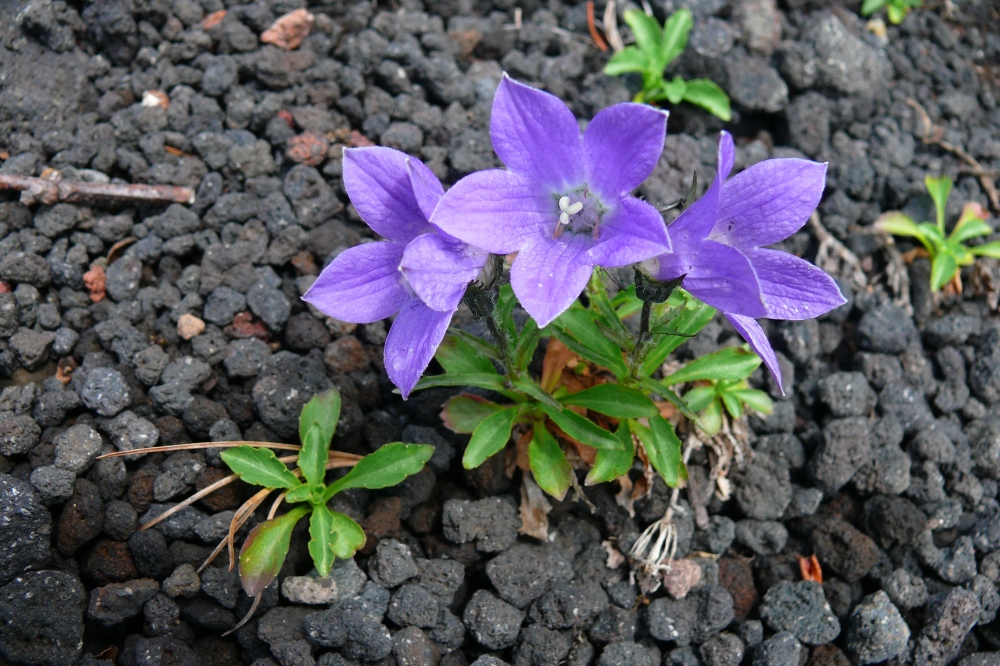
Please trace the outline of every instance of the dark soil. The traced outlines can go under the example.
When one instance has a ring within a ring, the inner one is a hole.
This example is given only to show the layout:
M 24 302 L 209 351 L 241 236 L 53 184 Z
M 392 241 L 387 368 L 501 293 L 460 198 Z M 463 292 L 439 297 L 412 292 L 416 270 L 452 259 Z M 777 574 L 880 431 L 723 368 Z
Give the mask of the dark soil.
M 923 177 L 945 173 L 957 181 L 947 212 L 953 222 L 966 202 L 990 203 L 981 182 L 956 152 L 925 141 L 925 112 L 933 137 L 969 154 L 995 176 L 1000 166 L 1000 34 L 996 6 L 987 0 L 927 4 L 879 41 L 857 16 L 857 0 L 677 0 L 697 15 L 690 46 L 675 68 L 689 78 L 709 76 L 733 98 L 738 169 L 771 157 L 806 156 L 829 163 L 828 186 L 819 211 L 823 226 L 860 258 L 866 281 L 838 274 L 849 303 L 818 321 L 770 323 L 766 329 L 781 352 L 787 397 L 758 372 L 751 381 L 779 399 L 772 417 L 749 419 L 754 459 L 733 472 L 733 499 L 683 492 L 678 558 L 697 552 L 703 580 L 685 599 L 640 595 L 625 566 L 610 570 L 606 545 L 625 549 L 668 506 L 669 492 L 660 482 L 630 515 L 608 487 L 586 488 L 589 501 L 556 504 L 548 544 L 519 535 L 520 480 L 506 477 L 500 456 L 471 473 L 459 465 L 465 440 L 442 429 L 436 414 L 448 394 L 436 389 L 400 401 L 380 364 L 386 324 L 355 326 L 327 319 L 298 299 L 333 255 L 372 236 L 349 203 L 340 180 L 343 147 L 372 141 L 418 155 L 448 184 L 470 171 L 496 166 L 487 131 L 492 94 L 503 71 L 561 96 L 581 119 L 635 94 L 637 80 L 603 76 L 606 59 L 588 37 L 585 3 L 500 0 L 310 1 L 316 28 L 297 51 L 259 44 L 260 33 L 306 0 L 0 0 L 0 173 L 35 175 L 54 167 L 66 178 L 186 185 L 199 193 L 191 207 L 23 206 L 11 192 L 0 193 L 0 423 L 0 663 L 144 666 L 192 664 L 333 665 L 778 665 L 999 663 L 1000 551 L 1000 269 L 993 260 L 962 270 L 962 294 L 931 295 L 925 258 L 904 265 L 870 230 L 881 211 L 901 208 L 919 220 L 931 217 Z M 345 400 L 335 447 L 360 454 L 394 440 L 430 442 L 439 450 L 426 470 L 395 489 L 338 495 L 337 507 L 363 524 L 369 541 L 355 561 L 339 563 L 328 582 L 311 579 L 305 536 L 296 537 L 279 581 L 266 592 L 256 617 L 232 637 L 221 637 L 251 605 L 224 559 L 196 574 L 250 489 L 232 486 L 145 532 L 136 527 L 225 474 L 217 453 L 185 452 L 95 461 L 100 452 L 212 439 L 292 441 L 303 400 L 334 385 Z M 641 194 L 659 206 L 686 195 L 693 170 L 703 183 L 713 175 L 719 121 L 694 107 L 673 108 L 666 151 Z M 738 342 L 735 332 L 717 320 L 679 350 L 681 360 Z M 809 227 L 782 244 L 785 250 L 814 260 L 820 240 Z M 82 276 L 95 265 L 106 269 L 106 298 L 93 303 Z M 176 326 L 186 313 L 206 322 L 204 333 L 185 341 Z M 798 557 L 817 555 L 824 582 L 803 581 Z M 54 376 L 58 359 L 78 365 L 66 386 Z M 141 105 L 147 90 L 167 93 L 169 108 Z M 107 252 L 122 239 L 136 239 L 109 267 Z M 695 452 L 691 477 L 705 480 L 705 452 Z M 225 8 L 225 18 L 205 29 L 202 20 Z

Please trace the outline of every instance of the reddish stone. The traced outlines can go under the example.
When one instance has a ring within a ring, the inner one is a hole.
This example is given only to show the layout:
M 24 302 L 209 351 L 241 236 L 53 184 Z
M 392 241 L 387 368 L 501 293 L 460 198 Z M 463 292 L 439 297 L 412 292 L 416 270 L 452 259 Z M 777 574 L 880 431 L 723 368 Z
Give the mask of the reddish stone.
M 256 337 L 266 342 L 270 337 L 270 333 L 265 324 L 259 321 L 254 321 L 253 315 L 248 311 L 244 311 L 235 315 L 232 323 L 223 330 L 232 338 L 243 338 Z
M 759 602 L 759 595 L 754 584 L 753 573 L 748 561 L 742 558 L 724 557 L 719 559 L 719 584 L 730 592 L 733 599 L 734 614 L 739 619 L 744 619 Z
M 56 539 L 59 550 L 64 556 L 71 556 L 78 548 L 99 535 L 103 527 L 104 507 L 95 484 L 85 479 L 78 478 L 74 484 L 74 493 L 69 502 L 65 504 L 56 526 Z
M 293 130 L 295 123 L 293 115 L 288 111 L 283 109 L 278 111 L 276 115 L 287 123 L 289 128 Z
M 850 666 L 851 662 L 838 647 L 829 643 L 812 648 L 810 657 L 806 666 Z
M 299 8 L 278 18 L 266 31 L 261 34 L 260 39 L 262 43 L 272 44 L 286 50 L 290 50 L 298 48 L 310 33 L 315 23 L 315 16 L 305 9 Z
M 102 538 L 93 548 L 83 564 L 83 571 L 100 586 L 116 582 L 124 582 L 138 577 L 138 572 L 130 549 L 127 543 Z
M 324 359 L 327 366 L 333 374 L 347 374 L 362 369 L 369 364 L 369 355 L 360 341 L 352 335 L 345 335 L 327 346 L 324 353 Z
M 200 504 L 213 513 L 236 508 L 241 504 L 240 495 L 240 482 L 236 481 L 222 487 L 199 500 Z M 196 491 L 201 491 L 206 487 L 228 476 L 225 471 L 212 467 L 208 467 L 196 476 L 194 483 Z
M 105 296 L 106 275 L 102 267 L 98 266 L 94 266 L 83 275 L 83 283 L 88 290 L 92 302 L 100 302 Z
M 348 146 L 353 147 L 364 147 L 377 145 L 358 131 L 356 130 L 352 130 L 347 141 Z
M 379 540 L 398 533 L 401 527 L 402 500 L 398 497 L 388 497 L 377 500 L 371 505 L 369 513 L 360 523 L 366 534 L 366 542 L 361 551 L 364 555 L 373 552 Z
M 201 24 L 202 28 L 207 31 L 208 30 L 222 22 L 227 14 L 227 10 L 220 10 L 210 14 L 202 19 Z
M 129 484 L 127 499 L 139 514 L 146 513 L 153 500 L 153 486 L 157 475 L 156 471 L 149 469 L 139 469 L 132 477 Z
M 328 143 L 325 138 L 313 132 L 305 132 L 288 139 L 285 155 L 292 161 L 312 166 L 319 166 L 325 159 L 327 155 Z

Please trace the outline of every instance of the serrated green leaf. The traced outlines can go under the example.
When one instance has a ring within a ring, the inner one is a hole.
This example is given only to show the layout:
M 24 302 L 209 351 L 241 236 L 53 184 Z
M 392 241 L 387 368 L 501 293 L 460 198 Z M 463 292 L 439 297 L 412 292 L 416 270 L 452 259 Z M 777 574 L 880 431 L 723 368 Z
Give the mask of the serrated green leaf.
M 588 473 L 585 482 L 586 486 L 613 480 L 627 474 L 632 466 L 635 454 L 632 439 L 627 420 L 622 420 L 614 436 L 622 443 L 622 450 L 598 450 L 592 467 Z
M 885 6 L 887 0 L 864 0 L 860 12 L 862 16 L 868 16 Z
M 699 386 L 688 391 L 684 394 L 683 398 L 692 411 L 699 412 L 706 408 L 710 402 L 716 398 L 717 393 L 713 386 Z
M 752 409 L 767 416 L 773 412 L 774 403 L 771 398 L 761 390 L 745 388 L 747 389 L 733 389 L 728 392 Z
M 540 409 L 561 429 L 570 437 L 584 444 L 599 449 L 610 449 L 615 450 L 620 449 L 621 443 L 610 433 L 589 420 L 568 409 L 559 409 L 546 405 L 539 405 Z
M 711 354 L 697 358 L 662 380 L 662 383 L 669 386 L 693 381 L 706 380 L 739 380 L 748 377 L 761 363 L 760 358 L 753 352 L 743 347 L 728 347 Z
M 310 511 L 310 507 L 297 507 L 285 514 L 259 524 L 251 530 L 241 548 L 239 558 L 239 572 L 244 591 L 252 597 L 263 591 L 277 577 L 288 551 L 293 528 L 298 521 Z
M 503 449 L 509 441 L 514 423 L 519 413 L 519 408 L 515 406 L 506 408 L 496 412 L 484 419 L 473 432 L 463 457 L 463 466 L 467 469 L 472 469 L 479 466 L 486 460 Z
M 687 87 L 687 83 L 679 76 L 675 76 L 671 81 L 667 82 L 663 86 L 663 93 L 666 99 L 672 104 L 679 104 L 684 98 Z
M 701 78 L 688 81 L 684 92 L 683 101 L 699 106 L 724 121 L 729 122 L 732 118 L 730 99 L 723 89 L 709 79 Z
M 931 267 L 931 287 L 932 291 L 937 291 L 950 281 L 951 281 L 958 270 L 958 266 L 954 257 L 949 253 L 942 253 L 932 258 Z
M 288 491 L 285 496 L 284 501 L 287 503 L 291 504 L 310 501 L 313 496 L 313 487 L 307 484 L 302 484 Z
M 471 434 L 484 419 L 505 408 L 503 406 L 476 395 L 466 393 L 462 393 L 451 398 L 446 402 L 440 416 L 444 425 L 453 432 L 461 434 Z
M 952 187 L 952 180 L 946 176 L 938 177 L 927 176 L 925 179 L 925 185 L 928 192 L 935 204 L 937 227 L 941 232 L 943 237 L 945 225 L 945 210 L 948 198 Z
M 968 251 L 972 254 L 978 256 L 983 256 L 995 258 L 1000 258 L 1000 241 L 996 241 L 968 248 Z
M 313 508 L 309 526 L 310 540 L 308 544 L 308 549 L 316 569 L 321 577 L 326 577 L 335 560 L 333 549 L 333 542 L 334 538 L 332 513 L 325 504 L 319 504 Z
M 657 21 L 640 10 L 631 9 L 625 12 L 624 19 L 631 29 L 638 48 L 653 58 L 660 60 L 662 36 L 660 27 Z
M 661 62 L 665 68 L 684 51 L 687 45 L 690 32 L 693 26 L 693 18 L 691 12 L 685 8 L 677 11 L 669 17 L 664 25 L 661 43 Z
M 633 420 L 629 420 L 629 426 L 639 439 L 653 468 L 659 473 L 669 487 L 676 487 L 679 482 L 687 478 L 687 473 L 681 457 L 681 443 L 669 422 L 658 416 L 650 419 L 648 428 Z
M 283 463 L 278 460 L 273 451 L 265 448 L 258 448 L 245 445 L 222 450 L 220 456 L 229 468 L 245 482 L 267 488 L 284 488 L 289 489 L 298 486 L 301 482 Z
M 528 319 L 517 339 L 514 362 L 515 366 L 518 371 L 524 371 L 531 361 L 534 355 L 541 337 L 541 332 L 534 319 Z
M 635 72 L 643 72 L 650 68 L 650 60 L 648 56 L 637 48 L 630 46 L 615 54 L 604 67 L 604 73 L 609 76 L 613 76 Z
M 336 388 L 332 388 L 312 397 L 301 410 L 299 422 L 299 428 L 300 440 L 304 445 L 307 431 L 315 424 L 321 428 L 322 442 L 327 451 L 334 435 L 341 411 L 341 398 L 339 392 Z
M 314 486 L 323 483 L 326 471 L 325 467 L 328 456 L 329 441 L 325 441 L 323 429 L 319 424 L 314 422 L 302 439 L 302 447 L 297 461 L 307 484 Z
M 328 486 L 323 498 L 326 502 L 337 493 L 350 488 L 379 489 L 398 484 L 408 477 L 419 472 L 434 453 L 434 447 L 426 444 L 405 444 L 396 442 L 384 445 L 374 452 L 362 458 L 345 476 Z
M 335 556 L 341 559 L 348 559 L 354 556 L 357 550 L 363 547 L 366 541 L 366 537 L 363 529 L 358 523 L 348 516 L 342 513 L 331 511 L 332 521 L 332 529 L 334 536 L 332 547 Z
M 533 476 L 536 482 L 542 490 L 559 500 L 563 499 L 572 482 L 571 476 L 573 471 L 564 453 L 556 440 L 548 431 L 543 424 L 539 423 L 534 427 L 532 439 L 528 449 L 529 465 Z
M 489 358 L 485 357 L 481 352 L 464 339 L 448 334 L 435 352 L 435 357 L 447 374 L 496 374 L 496 370 Z
M 441 387 L 457 386 L 459 387 L 472 386 L 500 392 L 506 390 L 505 377 L 495 373 L 447 373 L 449 374 L 425 376 L 420 379 L 413 390 Z
M 579 392 L 567 395 L 560 399 L 561 404 L 568 406 L 578 406 L 619 419 L 654 416 L 659 413 L 658 409 L 648 397 L 639 390 L 622 386 L 617 384 L 608 383 L 597 385 Z

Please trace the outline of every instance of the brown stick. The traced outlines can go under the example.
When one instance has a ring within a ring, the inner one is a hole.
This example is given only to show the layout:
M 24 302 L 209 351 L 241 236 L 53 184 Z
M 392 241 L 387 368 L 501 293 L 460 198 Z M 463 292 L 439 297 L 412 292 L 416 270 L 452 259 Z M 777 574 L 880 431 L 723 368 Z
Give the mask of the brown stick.
M 217 442 L 195 443 L 152 447 L 113 452 L 101 455 L 97 459 L 109 458 L 157 452 L 168 452 L 184 450 L 192 450 L 212 448 L 229 448 L 247 445 L 281 450 L 298 451 L 301 447 L 297 445 L 255 441 L 232 441 L 228 442 Z
M 21 190 L 21 202 L 28 205 L 40 202 L 49 205 L 59 202 L 77 202 L 105 198 L 135 201 L 193 204 L 195 200 L 195 192 L 192 188 L 176 186 L 85 182 L 81 181 L 51 180 L 35 177 L 0 174 L 0 189 L 12 189 Z

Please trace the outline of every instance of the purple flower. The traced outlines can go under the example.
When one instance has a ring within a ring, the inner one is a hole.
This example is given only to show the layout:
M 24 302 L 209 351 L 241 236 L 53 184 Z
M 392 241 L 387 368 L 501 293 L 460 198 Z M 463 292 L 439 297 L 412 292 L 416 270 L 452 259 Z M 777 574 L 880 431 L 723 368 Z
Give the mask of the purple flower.
M 781 375 L 776 356 L 756 318 L 800 320 L 819 316 L 846 302 L 835 282 L 822 270 L 793 255 L 763 247 L 783 240 L 801 228 L 818 205 L 825 185 L 826 165 L 801 159 L 770 159 L 750 167 L 726 182 L 735 160 L 732 137 L 724 131 L 720 138 L 717 175 L 705 195 L 687 209 L 668 228 L 674 250 L 642 264 L 647 273 L 660 280 L 669 280 L 684 276 L 683 287 L 696 297 L 721 311 L 761 358 L 781 387 Z
M 624 266 L 670 250 L 669 240 L 661 216 L 654 207 L 629 195 L 651 174 L 661 154 L 666 131 L 666 113 L 641 104 L 619 104 L 598 112 L 582 135 L 570 108 L 554 96 L 503 77 L 493 102 L 490 134 L 495 152 L 508 169 L 482 171 L 463 178 L 446 193 L 431 218 L 433 223 L 449 234 L 469 244 L 498 254 L 519 253 L 511 268 L 511 286 L 525 309 L 542 328 L 570 306 L 588 282 L 594 266 Z
M 477 278 L 489 255 L 445 234 L 427 221 L 444 192 L 439 181 L 422 161 L 386 147 L 348 149 L 344 154 L 343 177 L 346 190 L 362 219 L 386 241 L 367 243 L 348 249 L 327 266 L 303 298 L 329 316 L 354 323 L 371 323 L 397 314 L 386 339 L 384 355 L 387 374 L 406 398 L 433 356 L 469 283 Z

